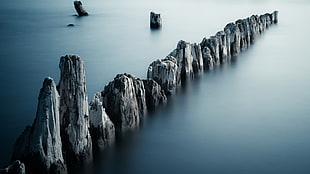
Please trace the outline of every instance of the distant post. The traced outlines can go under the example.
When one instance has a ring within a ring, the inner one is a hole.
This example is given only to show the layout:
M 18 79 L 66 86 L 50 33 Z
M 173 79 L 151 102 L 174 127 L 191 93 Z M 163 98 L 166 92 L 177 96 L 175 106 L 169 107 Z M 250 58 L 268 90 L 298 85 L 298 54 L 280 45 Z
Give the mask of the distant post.
M 274 11 L 272 14 L 272 19 L 273 23 L 277 24 L 278 22 L 278 11 Z
M 161 27 L 162 23 L 161 19 L 161 15 L 159 14 L 153 13 L 155 12 L 150 12 L 150 28 L 153 29 L 157 29 Z
M 74 1 L 74 6 L 79 16 L 88 16 L 88 14 L 84 8 L 83 9 L 82 2 L 80 1 Z

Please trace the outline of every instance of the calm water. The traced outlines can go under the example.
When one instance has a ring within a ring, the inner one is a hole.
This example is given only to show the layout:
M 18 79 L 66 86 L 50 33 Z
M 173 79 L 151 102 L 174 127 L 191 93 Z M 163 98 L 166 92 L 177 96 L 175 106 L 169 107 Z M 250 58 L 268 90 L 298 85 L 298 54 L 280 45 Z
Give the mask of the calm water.
M 279 10 L 279 24 L 266 31 L 249 50 L 242 53 L 237 59 L 211 72 L 205 73 L 201 78 L 196 80 L 170 99 L 169 105 L 150 115 L 139 132 L 130 134 L 114 147 L 100 154 L 91 170 L 83 173 L 132 173 L 136 174 L 153 173 L 217 173 L 221 174 L 272 173 L 293 173 L 306 174 L 310 173 L 310 112 L 309 104 L 310 98 L 310 58 L 308 52 L 310 5 L 307 1 L 258 1 L 251 0 L 231 1 L 206 1 L 200 0 L 188 1 L 182 0 L 158 1 L 134 0 L 130 2 L 124 0 L 104 1 L 84 1 L 85 7 L 91 15 L 87 17 L 79 18 L 72 16 L 75 12 L 71 1 L 56 0 L 52 1 L 42 0 L 29 0 L 20 2 L 16 0 L 5 0 L 0 7 L 0 76 L 1 86 L 0 95 L 1 99 L 0 118 L 0 166 L 9 162 L 14 142 L 27 124 L 32 124 L 36 111 L 37 99 L 44 77 L 51 76 L 58 82 L 59 78 L 59 70 L 58 65 L 60 56 L 69 53 L 79 54 L 84 60 L 86 65 L 88 96 L 91 100 L 94 93 L 102 90 L 105 84 L 112 80 L 117 73 L 129 72 L 145 79 L 148 65 L 155 59 L 163 58 L 176 47 L 177 42 L 181 39 L 193 42 L 200 42 L 204 36 L 208 37 L 220 30 L 228 23 L 251 15 Z M 149 14 L 151 10 L 161 12 L 163 17 L 163 28 L 158 31 L 149 31 Z M 75 23 L 75 27 L 66 27 L 70 23 Z

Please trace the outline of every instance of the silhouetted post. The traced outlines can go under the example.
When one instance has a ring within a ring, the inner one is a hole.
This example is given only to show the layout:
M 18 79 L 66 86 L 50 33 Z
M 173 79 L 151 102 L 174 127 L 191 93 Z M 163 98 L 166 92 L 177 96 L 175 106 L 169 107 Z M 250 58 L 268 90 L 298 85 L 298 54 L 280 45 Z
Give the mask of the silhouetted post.
M 157 14 L 153 12 L 151 12 L 150 15 L 150 28 L 155 29 L 160 28 L 162 24 L 161 19 L 161 18 L 160 14 Z
M 88 16 L 88 14 L 84 8 L 83 9 L 82 2 L 80 1 L 74 1 L 74 6 L 79 16 Z

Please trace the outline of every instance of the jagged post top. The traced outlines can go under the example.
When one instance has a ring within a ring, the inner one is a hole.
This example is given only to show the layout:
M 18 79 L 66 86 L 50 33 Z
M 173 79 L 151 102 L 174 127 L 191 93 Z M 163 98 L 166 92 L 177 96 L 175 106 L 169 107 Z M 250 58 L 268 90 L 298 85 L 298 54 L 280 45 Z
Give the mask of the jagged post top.
M 64 56 L 61 56 L 59 65 L 61 70 L 62 68 L 61 64 L 62 65 L 65 63 L 63 62 L 71 61 L 72 63 L 72 64 L 76 65 L 78 61 L 79 63 L 80 61 L 83 65 L 84 63 L 84 62 L 79 55 L 72 54 L 68 54 Z
M 117 79 L 123 76 L 128 76 L 126 77 L 137 79 L 141 79 L 132 74 L 126 73 L 122 73 L 124 74 L 117 74 L 115 78 L 113 79 Z
M 125 73 L 121 74 L 117 74 L 114 78 L 114 80 L 104 87 L 107 88 L 110 84 L 115 83 L 117 83 L 113 86 L 116 88 L 120 88 L 118 89 L 123 90 L 125 89 L 124 82 L 129 79 L 135 79 L 140 80 L 140 78 L 139 78 L 134 75 L 128 73 Z
M 190 44 L 190 43 L 183 40 L 180 40 L 177 45 L 177 49 L 182 49 L 186 48 L 186 45 L 189 44 Z
M 53 78 L 49 77 L 46 77 L 44 80 L 43 85 L 40 91 L 39 99 L 47 95 L 50 95 L 54 88 L 55 90 L 56 88 L 56 86 L 54 81 Z
M 61 73 L 60 81 L 61 83 L 64 77 L 71 78 L 71 80 L 73 80 L 79 85 L 84 85 L 86 82 L 85 77 L 85 73 L 84 62 L 81 58 L 81 57 L 77 55 L 72 54 L 70 55 L 61 56 L 59 66 Z

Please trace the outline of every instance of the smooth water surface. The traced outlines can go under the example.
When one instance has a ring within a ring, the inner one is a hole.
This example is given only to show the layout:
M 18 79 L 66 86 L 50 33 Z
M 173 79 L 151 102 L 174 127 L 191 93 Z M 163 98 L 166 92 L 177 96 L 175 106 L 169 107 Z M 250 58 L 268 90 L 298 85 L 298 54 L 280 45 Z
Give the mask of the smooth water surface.
M 220 30 L 228 23 L 252 15 L 279 10 L 279 23 L 266 31 L 251 48 L 244 52 L 236 59 L 195 80 L 169 99 L 168 105 L 150 115 L 138 132 L 130 134 L 119 143 L 96 157 L 93 167 L 87 173 L 212 173 L 229 174 L 240 173 L 294 173 L 305 174 L 310 173 L 310 110 L 309 106 L 310 96 L 310 59 L 308 55 L 308 24 L 310 5 L 307 1 L 213 1 L 193 0 L 148 1 L 134 0 L 129 2 L 124 0 L 108 1 L 83 1 L 91 16 L 80 18 L 73 16 L 75 12 L 71 1 L 56 0 L 52 2 L 44 0 L 11 1 L 5 0 L 0 7 L 0 79 L 1 83 L 0 134 L 0 166 L 7 165 L 9 162 L 15 140 L 27 125 L 32 124 L 35 116 L 38 95 L 44 78 L 51 75 L 57 83 L 59 79 L 59 70 L 58 65 L 60 56 L 70 53 L 79 54 L 86 63 L 87 84 L 89 100 L 119 73 L 128 72 L 145 79 L 148 65 L 155 59 L 163 58 L 173 50 L 180 39 L 192 42 L 200 42 L 203 37 L 208 37 Z M 162 13 L 163 25 L 162 30 L 149 30 L 149 14 L 151 10 Z M 66 27 L 70 23 L 74 23 L 75 27 Z

